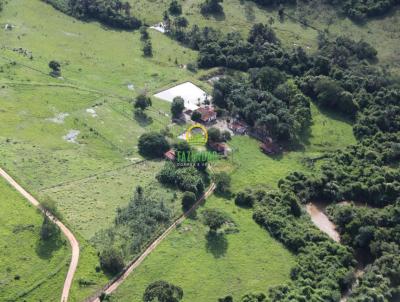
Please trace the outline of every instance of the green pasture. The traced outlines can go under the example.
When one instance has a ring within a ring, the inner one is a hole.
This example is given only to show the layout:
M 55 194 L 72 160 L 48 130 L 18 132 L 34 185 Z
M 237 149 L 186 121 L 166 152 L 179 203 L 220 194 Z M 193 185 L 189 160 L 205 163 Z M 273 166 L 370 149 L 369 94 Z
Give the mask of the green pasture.
M 70 249 L 68 243 L 64 237 L 60 237 L 58 241 L 52 240 L 44 243 L 40 238 L 40 230 L 43 219 L 41 214 L 32 206 L 16 191 L 2 179 L 0 179 L 0 298 L 1 301 L 39 301 L 39 299 L 47 301 L 59 301 L 61 294 L 63 284 L 70 258 Z

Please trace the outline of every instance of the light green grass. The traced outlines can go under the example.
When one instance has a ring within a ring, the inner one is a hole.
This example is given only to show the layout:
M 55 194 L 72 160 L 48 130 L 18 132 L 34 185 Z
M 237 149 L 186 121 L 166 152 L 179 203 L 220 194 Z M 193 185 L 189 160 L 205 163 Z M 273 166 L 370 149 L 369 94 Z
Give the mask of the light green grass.
M 40 236 L 40 230 L 43 220 L 42 215 L 2 179 L 0 179 L 0 297 L 0 301 L 39 301 L 40 298 L 44 301 L 59 301 L 61 294 L 63 284 L 70 258 L 70 249 L 64 237 L 61 238 L 62 241 L 58 245 L 51 241 L 42 246 Z M 21 278 L 18 280 L 14 279 L 17 275 Z
M 122 284 L 115 295 L 116 301 L 140 302 L 144 291 L 147 285 L 156 280 L 165 280 L 182 287 L 184 292 L 184 302 L 192 302 L 215 301 L 220 297 L 231 294 L 237 299 L 249 291 L 266 291 L 267 286 L 278 285 L 288 280 L 290 268 L 294 265 L 294 258 L 287 250 L 271 237 L 252 220 L 252 210 L 238 208 L 230 201 L 218 198 L 212 197 L 206 201 L 206 208 L 212 208 L 217 207 L 229 213 L 237 225 L 239 232 L 225 235 L 210 243 L 206 238 L 208 230 L 199 220 L 187 220 L 164 241 L 157 248 L 133 274 Z

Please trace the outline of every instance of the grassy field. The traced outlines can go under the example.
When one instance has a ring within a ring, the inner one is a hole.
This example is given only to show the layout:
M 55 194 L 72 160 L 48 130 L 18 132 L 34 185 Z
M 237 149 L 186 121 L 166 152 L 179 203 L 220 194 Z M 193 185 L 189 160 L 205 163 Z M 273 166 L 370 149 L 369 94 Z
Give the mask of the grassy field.
M 39 301 L 40 298 L 44 301 L 59 301 L 61 294 L 63 284 L 70 258 L 70 250 L 65 238 L 61 237 L 59 241 L 50 241 L 44 244 L 40 239 L 40 228 L 43 221 L 42 215 L 1 178 L 0 183 L 0 298 L 1 301 Z
M 196 302 L 215 301 L 221 296 L 232 294 L 236 299 L 249 291 L 265 291 L 268 286 L 281 284 L 288 279 L 290 269 L 294 264 L 294 257 L 277 242 L 273 239 L 252 220 L 252 210 L 236 208 L 231 202 L 218 198 L 212 197 L 207 200 L 205 208 L 212 208 L 217 207 L 229 213 L 237 225 L 238 232 L 214 237 L 208 236 L 208 229 L 198 219 L 186 221 L 163 242 L 145 261 L 129 279 L 119 288 L 115 297 L 115 301 L 123 301 L 140 302 L 146 286 L 154 280 L 165 280 L 181 286 L 184 292 L 184 301 Z

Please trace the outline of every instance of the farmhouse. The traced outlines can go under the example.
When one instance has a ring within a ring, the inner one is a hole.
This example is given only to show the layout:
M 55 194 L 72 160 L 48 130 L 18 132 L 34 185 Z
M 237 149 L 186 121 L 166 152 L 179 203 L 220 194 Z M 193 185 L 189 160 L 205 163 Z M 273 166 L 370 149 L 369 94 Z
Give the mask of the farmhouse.
M 201 113 L 200 121 L 204 123 L 209 123 L 215 121 L 217 118 L 217 114 L 213 108 L 209 106 L 204 106 L 206 107 L 201 107 L 194 111 Z

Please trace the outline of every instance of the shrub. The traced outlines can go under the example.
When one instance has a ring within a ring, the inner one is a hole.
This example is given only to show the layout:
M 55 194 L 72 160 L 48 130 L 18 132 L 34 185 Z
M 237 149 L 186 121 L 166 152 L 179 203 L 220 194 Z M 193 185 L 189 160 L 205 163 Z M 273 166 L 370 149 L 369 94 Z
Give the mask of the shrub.
M 187 192 L 189 191 L 185 192 L 182 198 L 182 208 L 186 211 L 188 210 L 195 204 L 196 200 L 196 195 L 192 192 Z
M 123 258 L 120 252 L 113 248 L 109 248 L 105 250 L 100 254 L 100 265 L 103 270 L 113 275 L 117 274 L 117 273 L 121 272 L 124 267 L 124 263 Z

